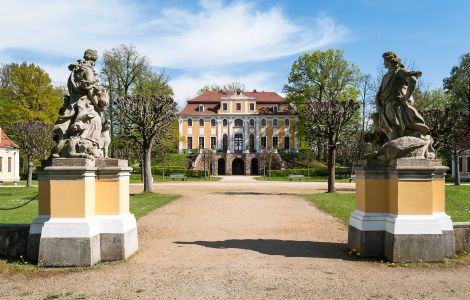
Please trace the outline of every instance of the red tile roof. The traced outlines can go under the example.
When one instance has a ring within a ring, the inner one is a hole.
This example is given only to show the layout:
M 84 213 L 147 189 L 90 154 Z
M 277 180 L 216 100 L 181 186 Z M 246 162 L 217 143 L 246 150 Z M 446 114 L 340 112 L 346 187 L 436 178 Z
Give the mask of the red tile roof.
M 7 148 L 19 148 L 14 142 L 10 140 L 8 136 L 6 135 L 2 129 L 0 129 L 0 147 Z
M 220 103 L 212 103 L 204 104 L 204 111 L 202 112 L 198 111 L 199 103 L 187 103 L 185 107 L 179 113 L 179 115 L 216 115 L 220 107 Z
M 290 114 L 294 115 L 295 113 L 294 109 L 289 105 L 287 104 L 279 104 L 278 107 L 278 111 L 276 112 L 273 111 L 273 105 L 264 103 L 260 104 L 257 103 L 256 107 L 259 115 L 286 115 Z
M 246 96 L 251 98 L 255 98 L 257 102 L 262 102 L 273 103 L 286 101 L 281 96 L 274 92 L 266 92 L 242 92 L 242 94 Z M 207 92 L 188 100 L 188 103 L 195 102 L 200 102 L 198 103 L 207 102 L 216 102 L 221 101 L 221 97 L 229 97 L 234 95 L 237 93 L 231 92 L 226 93 L 220 92 Z

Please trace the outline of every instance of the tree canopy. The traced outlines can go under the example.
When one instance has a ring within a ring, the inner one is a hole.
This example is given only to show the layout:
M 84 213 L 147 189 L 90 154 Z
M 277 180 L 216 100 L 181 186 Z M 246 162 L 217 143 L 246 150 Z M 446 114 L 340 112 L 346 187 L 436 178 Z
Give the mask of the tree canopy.
M 53 86 L 49 75 L 37 65 L 25 63 L 20 64 L 14 63 L 2 66 L 0 70 L 0 124 L 7 125 L 16 122 L 31 120 L 40 121 L 49 124 L 53 124 L 57 119 L 59 110 L 62 105 L 62 89 Z
M 452 95 L 456 103 L 458 103 L 469 115 L 470 111 L 470 53 L 467 53 L 461 56 L 459 65 L 455 66 L 451 69 L 450 76 L 443 80 L 445 89 L 448 93 Z M 470 129 L 470 120 L 467 120 L 467 128 Z

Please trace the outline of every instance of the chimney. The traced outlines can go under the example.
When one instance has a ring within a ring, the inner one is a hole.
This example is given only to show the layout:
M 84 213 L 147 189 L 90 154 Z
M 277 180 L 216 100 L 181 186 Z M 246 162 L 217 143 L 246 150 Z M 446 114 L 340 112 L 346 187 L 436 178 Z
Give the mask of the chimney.
M 258 91 L 255 89 L 253 89 L 253 93 L 256 93 Z

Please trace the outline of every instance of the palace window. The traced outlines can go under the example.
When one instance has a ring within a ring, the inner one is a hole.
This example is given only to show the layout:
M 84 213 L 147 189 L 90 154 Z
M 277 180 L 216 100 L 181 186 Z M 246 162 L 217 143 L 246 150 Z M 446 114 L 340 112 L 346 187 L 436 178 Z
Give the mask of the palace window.
M 236 119 L 234 123 L 235 126 L 238 127 L 243 127 L 243 120 L 241 119 Z
M 277 119 L 273 119 L 272 123 L 273 125 L 273 127 L 278 127 L 278 120 Z
M 214 127 L 216 126 L 216 120 L 215 119 L 211 119 L 211 126 Z
M 199 125 L 200 127 L 204 127 L 204 119 L 200 119 L 199 121 Z
M 255 151 L 254 148 L 255 150 L 255 145 L 254 140 L 255 142 L 255 138 L 254 134 L 250 134 L 249 139 L 249 148 L 250 152 L 254 152 Z
M 265 136 L 261 137 L 261 147 L 262 149 L 266 149 L 267 145 L 267 140 Z
M 277 149 L 278 147 L 278 137 L 276 136 L 272 138 L 272 145 L 273 143 L 272 147 L 273 149 Z
M 199 137 L 199 143 L 198 147 L 201 149 L 204 148 L 204 137 Z
M 204 104 L 203 106 L 202 104 L 198 106 L 198 111 L 200 112 L 204 112 Z
M 226 152 L 228 148 L 228 138 L 227 134 L 224 134 L 223 137 L 223 151 Z
M 12 158 L 10 157 L 8 157 L 8 172 L 12 172 Z
M 193 148 L 192 143 L 192 137 L 187 137 L 187 149 L 190 150 Z
M 285 150 L 289 150 L 290 148 L 290 139 L 287 135 L 285 138 L 284 136 L 284 148 Z
M 463 161 L 462 157 L 459 157 L 458 165 L 459 171 L 460 172 L 462 172 L 463 162 Z
M 226 127 L 228 123 L 227 120 L 228 119 L 223 119 L 223 126 Z
M 249 106 L 250 111 L 254 111 L 255 109 L 255 104 L 254 103 L 250 103 Z
M 236 103 L 236 110 L 239 111 L 241 110 L 241 103 Z
M 290 126 L 290 120 L 289 119 L 285 119 L 285 128 L 289 128 Z
M 192 119 L 187 119 L 187 126 L 190 127 L 192 126 Z
M 266 127 L 266 119 L 262 119 L 261 121 L 261 125 L 262 127 Z
M 211 149 L 216 149 L 216 137 L 211 137 Z
M 228 109 L 228 104 L 227 103 L 223 103 L 222 105 L 222 109 L 225 111 L 229 110 Z
M 250 119 L 249 123 L 250 125 L 250 127 L 254 127 L 255 126 L 255 122 L 254 119 Z
M 0 157 L 0 172 L 3 172 L 3 168 L 2 170 L 3 164 L 3 157 Z
M 272 108 L 273 112 L 276 113 L 278 112 L 278 106 L 276 105 L 275 104 Z
M 466 158 L 467 164 L 467 172 L 469 172 L 470 170 L 470 157 L 467 156 L 467 160 Z M 1 171 L 1 166 L 0 169 Z

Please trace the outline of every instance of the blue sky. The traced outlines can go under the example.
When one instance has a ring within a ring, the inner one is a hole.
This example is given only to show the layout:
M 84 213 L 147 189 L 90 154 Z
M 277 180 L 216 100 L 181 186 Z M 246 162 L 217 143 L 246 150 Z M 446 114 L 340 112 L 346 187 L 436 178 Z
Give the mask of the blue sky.
M 423 72 L 422 82 L 432 87 L 442 87 L 442 78 L 447 77 L 452 66 L 458 64 L 459 55 L 470 51 L 470 2 L 465 0 L 438 1 L 434 0 L 395 1 L 371 0 L 321 0 L 317 1 L 249 0 L 231 1 L 203 0 L 199 1 L 165 0 L 141 1 L 103 0 L 64 1 L 54 0 L 0 0 L 4 12 L 9 12 L 0 18 L 0 26 L 7 29 L 0 32 L 0 63 L 27 61 L 37 63 L 46 70 L 57 84 L 65 83 L 68 75 L 67 65 L 81 57 L 84 49 L 93 48 L 100 52 L 122 44 L 133 44 L 143 54 L 149 57 L 153 66 L 166 69 L 177 101 L 181 104 L 205 84 L 240 81 L 249 89 L 281 91 L 293 62 L 303 52 L 318 49 L 339 48 L 344 50 L 346 58 L 357 65 L 362 71 L 375 77 L 382 63 L 381 53 L 392 50 Z

